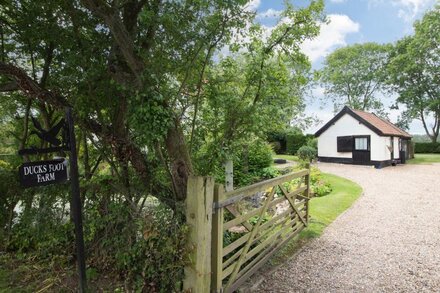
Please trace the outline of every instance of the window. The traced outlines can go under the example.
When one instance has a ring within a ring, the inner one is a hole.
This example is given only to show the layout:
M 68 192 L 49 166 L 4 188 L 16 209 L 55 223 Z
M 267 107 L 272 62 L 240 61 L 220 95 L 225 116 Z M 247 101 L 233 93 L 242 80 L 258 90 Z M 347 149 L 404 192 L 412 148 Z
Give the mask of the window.
M 361 138 L 355 138 L 355 150 L 368 150 L 368 138 L 364 137 L 359 137 Z
M 351 152 L 353 149 L 353 137 L 351 136 L 340 136 L 342 137 L 337 137 L 337 152 Z

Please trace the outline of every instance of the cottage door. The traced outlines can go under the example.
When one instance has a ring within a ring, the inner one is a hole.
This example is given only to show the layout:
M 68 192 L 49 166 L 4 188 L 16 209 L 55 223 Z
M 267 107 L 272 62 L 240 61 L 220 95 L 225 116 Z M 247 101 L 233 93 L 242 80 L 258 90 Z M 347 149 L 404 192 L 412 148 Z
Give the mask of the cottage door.
M 354 145 L 352 154 L 353 156 L 353 163 L 356 164 L 369 164 L 371 160 L 370 141 L 370 136 L 355 136 L 354 139 Z

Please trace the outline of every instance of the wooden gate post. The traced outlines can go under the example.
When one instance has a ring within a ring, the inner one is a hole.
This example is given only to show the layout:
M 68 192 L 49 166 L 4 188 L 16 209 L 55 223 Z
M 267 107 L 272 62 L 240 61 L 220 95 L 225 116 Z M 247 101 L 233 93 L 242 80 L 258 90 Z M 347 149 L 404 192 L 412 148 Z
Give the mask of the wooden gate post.
M 212 271 L 211 288 L 211 292 L 221 292 L 222 288 L 223 254 L 223 226 L 224 208 L 217 208 L 213 216 L 212 237 L 212 248 L 211 259 Z M 215 185 L 214 200 L 216 203 L 221 201 L 225 199 L 224 194 L 224 189 L 223 185 L 217 184 Z
M 190 231 L 190 237 L 187 245 L 189 246 L 191 263 L 185 269 L 185 276 L 183 286 L 184 291 L 198 293 L 210 292 L 211 270 L 211 242 L 212 216 L 214 185 L 214 180 L 210 177 L 202 177 L 190 176 L 188 179 L 187 189 L 186 210 L 186 218 Z
M 309 203 L 311 191 L 311 164 L 307 162 L 306 166 L 308 173 L 304 178 L 307 189 L 305 190 L 303 195 L 309 199 L 305 201 L 307 202 L 305 203 L 306 207 L 306 222 L 308 225 L 309 221 Z

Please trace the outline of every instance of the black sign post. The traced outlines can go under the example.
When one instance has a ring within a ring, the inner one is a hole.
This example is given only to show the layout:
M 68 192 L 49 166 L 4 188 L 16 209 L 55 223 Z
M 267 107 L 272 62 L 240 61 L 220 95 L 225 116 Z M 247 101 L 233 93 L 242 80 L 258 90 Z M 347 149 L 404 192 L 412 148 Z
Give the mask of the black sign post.
M 87 290 L 85 259 L 85 253 L 83 235 L 81 204 L 79 182 L 78 166 L 76 148 L 76 141 L 74 131 L 74 124 L 72 114 L 72 110 L 70 107 L 66 107 L 65 111 L 69 132 L 70 162 L 70 169 L 71 191 L 72 194 L 71 199 L 71 206 L 74 224 L 75 224 L 75 234 L 77 254 L 77 266 L 80 283 L 80 292 L 86 292 Z

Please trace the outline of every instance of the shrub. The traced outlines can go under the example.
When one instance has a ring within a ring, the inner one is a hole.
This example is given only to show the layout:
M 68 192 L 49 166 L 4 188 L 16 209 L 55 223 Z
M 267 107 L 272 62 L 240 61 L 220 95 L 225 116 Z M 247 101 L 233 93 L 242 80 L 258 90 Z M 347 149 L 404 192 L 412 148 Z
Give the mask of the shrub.
M 260 170 L 271 166 L 272 162 L 272 149 L 269 144 L 259 140 L 249 145 L 248 152 L 248 166 L 249 172 L 260 171 Z M 239 156 L 241 157 L 240 161 L 241 165 L 244 163 L 243 156 Z
M 91 213 L 86 216 L 85 235 L 86 243 L 92 256 L 89 260 L 89 264 L 94 267 L 107 270 L 116 269 L 119 274 L 127 283 L 133 292 L 175 292 L 180 288 L 183 277 L 183 268 L 188 262 L 187 240 L 188 230 L 187 226 L 179 222 L 173 212 L 167 207 L 150 197 L 144 211 L 134 218 L 132 208 L 122 203 L 112 203 L 108 205 L 108 213 L 104 217 L 100 216 L 99 206 L 90 209 Z
M 440 143 L 422 143 L 416 142 L 415 145 L 415 153 L 440 153 Z
M 273 167 L 262 168 L 258 175 L 262 179 L 269 179 L 274 178 L 280 175 L 281 174 L 279 170 Z
M 324 196 L 328 194 L 332 191 L 332 187 L 331 187 L 330 183 L 326 182 L 321 179 L 320 179 L 314 183 L 311 187 L 311 191 L 314 195 L 315 197 L 319 197 Z
M 270 142 L 270 144 L 273 150 L 276 154 L 280 154 L 282 148 L 281 143 L 282 142 L 276 141 L 272 142 Z
M 306 145 L 310 147 L 312 147 L 316 149 L 318 149 L 318 142 L 317 138 L 313 137 L 309 138 Z
M 311 162 L 317 155 L 317 151 L 315 148 L 305 145 L 307 146 L 302 146 L 297 152 L 299 159 L 304 161 Z

